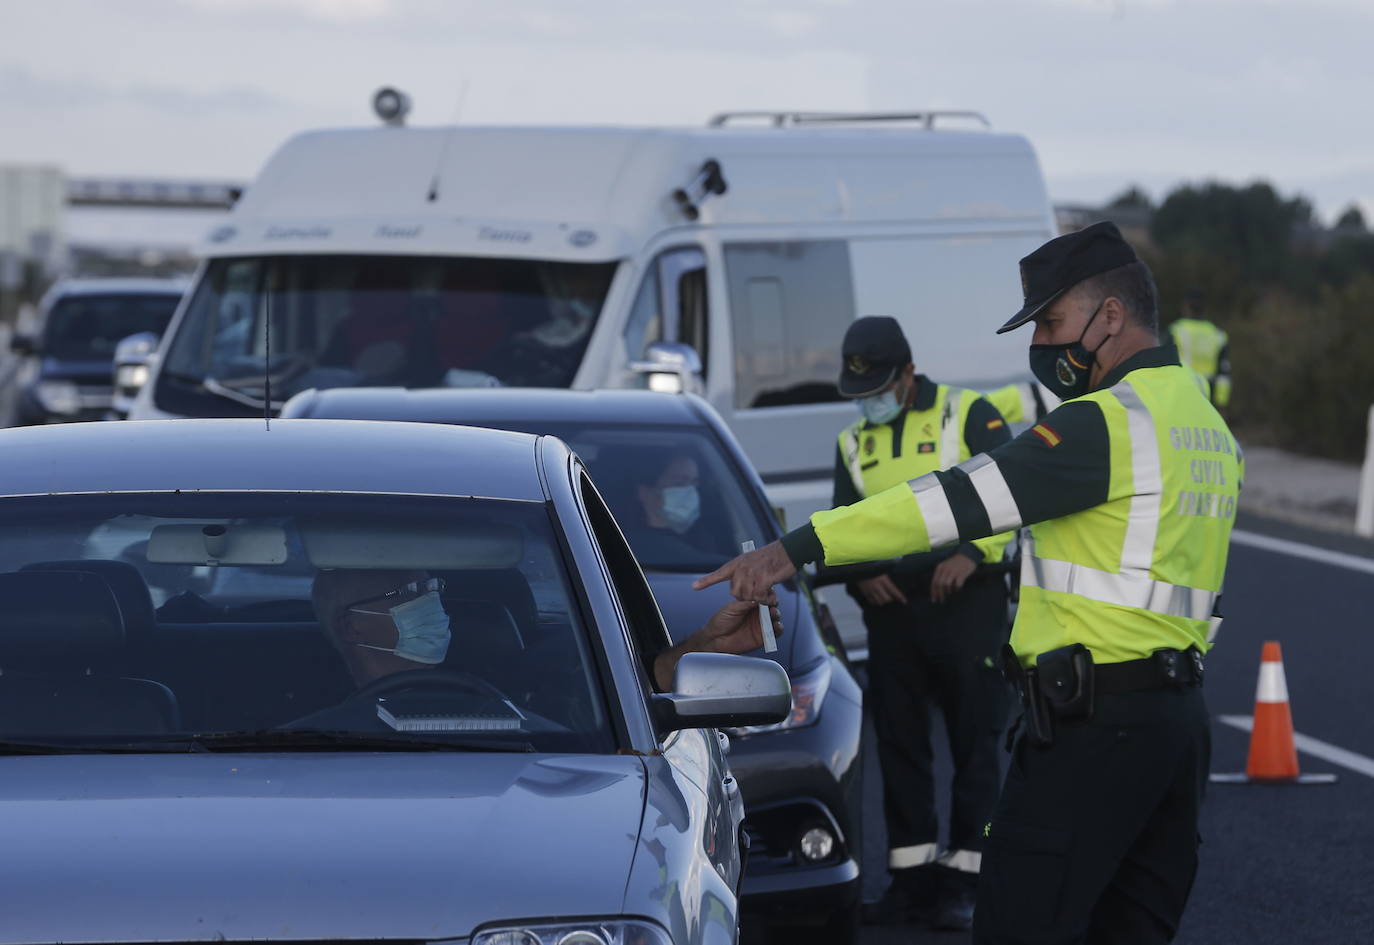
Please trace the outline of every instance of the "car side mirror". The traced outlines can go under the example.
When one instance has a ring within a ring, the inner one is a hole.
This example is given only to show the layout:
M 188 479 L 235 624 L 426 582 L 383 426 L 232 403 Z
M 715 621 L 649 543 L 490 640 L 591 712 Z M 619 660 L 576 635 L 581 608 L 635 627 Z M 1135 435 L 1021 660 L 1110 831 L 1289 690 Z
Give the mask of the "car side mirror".
M 699 393 L 703 390 L 701 358 L 691 345 L 671 342 L 657 342 L 647 346 L 642 360 L 632 361 L 628 366 L 633 373 L 647 375 L 647 385 L 650 390 L 668 393 L 692 392 Z
M 157 348 L 160 339 L 158 334 L 151 332 L 141 332 L 122 338 L 115 348 L 113 359 L 113 385 L 118 394 L 132 398 L 146 382 L 149 376 L 149 364 Z
M 786 719 L 791 712 L 792 688 L 787 672 L 778 663 L 765 659 L 720 653 L 689 653 L 682 656 L 675 669 L 672 692 L 653 696 L 653 710 L 658 728 L 663 732 L 696 728 L 724 728 L 777 723 Z
M 38 353 L 38 347 L 37 340 L 32 336 L 25 334 L 15 334 L 11 337 L 9 346 L 11 351 L 15 354 L 22 356 L 28 356 Z

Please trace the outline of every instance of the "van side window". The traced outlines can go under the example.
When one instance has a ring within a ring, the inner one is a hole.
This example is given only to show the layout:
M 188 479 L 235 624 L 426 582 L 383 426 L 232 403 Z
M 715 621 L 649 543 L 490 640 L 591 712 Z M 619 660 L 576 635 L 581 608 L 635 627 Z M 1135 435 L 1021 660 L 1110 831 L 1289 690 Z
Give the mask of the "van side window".
M 731 243 L 723 247 L 734 334 L 736 407 L 750 408 L 829 402 L 840 400 L 835 386 L 840 368 L 840 347 L 844 332 L 856 315 L 848 244 L 841 240 Z
M 641 358 L 649 344 L 662 341 L 691 345 L 701 359 L 704 377 L 708 369 L 709 346 L 706 265 L 704 253 L 698 247 L 678 247 L 661 252 L 648 267 L 634 300 L 623 335 L 626 354 L 632 359 Z
M 589 478 L 583 475 L 580 482 L 581 499 L 607 568 L 615 577 L 622 610 L 628 622 L 634 645 L 646 674 L 649 691 L 653 690 L 653 663 L 658 654 L 672 647 L 672 641 L 656 602 L 640 567 L 616 522 Z

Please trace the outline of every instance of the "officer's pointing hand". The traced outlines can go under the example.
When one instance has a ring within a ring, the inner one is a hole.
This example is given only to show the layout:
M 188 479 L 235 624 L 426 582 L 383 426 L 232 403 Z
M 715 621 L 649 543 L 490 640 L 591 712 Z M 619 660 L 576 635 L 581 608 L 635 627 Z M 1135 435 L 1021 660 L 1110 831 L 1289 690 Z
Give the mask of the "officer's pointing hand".
M 774 541 L 757 550 L 737 556 L 715 571 L 696 580 L 692 586 L 698 590 L 729 580 L 733 597 L 742 601 L 766 602 L 773 599 L 772 586 L 791 577 L 797 572 L 780 541 Z

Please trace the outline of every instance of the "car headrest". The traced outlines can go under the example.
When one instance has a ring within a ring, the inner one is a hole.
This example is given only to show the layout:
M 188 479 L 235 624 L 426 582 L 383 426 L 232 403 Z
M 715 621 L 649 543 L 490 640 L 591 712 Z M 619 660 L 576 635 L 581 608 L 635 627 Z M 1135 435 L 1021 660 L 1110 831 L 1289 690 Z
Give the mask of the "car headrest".
M 114 593 L 103 577 L 88 571 L 29 571 L 0 574 L 0 669 L 29 668 L 48 670 L 58 667 L 88 666 L 121 651 L 125 642 L 125 627 Z
M 443 597 L 447 607 L 448 602 L 478 600 L 499 603 L 507 609 L 522 636 L 535 630 L 537 623 L 537 606 L 527 579 L 518 568 L 502 569 L 465 571 L 457 570 L 431 572 L 445 580 L 446 585 Z
M 156 631 L 156 615 L 152 597 L 147 584 L 137 567 L 125 561 L 100 559 L 37 562 L 25 565 L 20 571 L 82 571 L 97 574 L 107 582 L 119 606 L 128 641 L 135 644 L 146 642 Z

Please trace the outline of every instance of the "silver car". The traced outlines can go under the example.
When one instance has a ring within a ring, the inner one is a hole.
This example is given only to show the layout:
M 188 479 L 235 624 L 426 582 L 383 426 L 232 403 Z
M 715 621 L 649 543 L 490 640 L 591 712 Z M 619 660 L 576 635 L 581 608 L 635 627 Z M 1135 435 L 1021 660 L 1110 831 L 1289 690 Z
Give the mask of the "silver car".
M 644 577 L 581 464 L 558 439 L 439 425 L 305 421 L 206 420 L 57 426 L 0 431 L 0 824 L 7 842 L 0 863 L 0 942 L 447 941 L 487 945 L 729 945 L 737 940 L 742 807 L 716 727 L 776 723 L 790 710 L 789 680 L 777 663 L 713 652 L 682 655 L 667 687 L 659 674 L 671 644 Z

